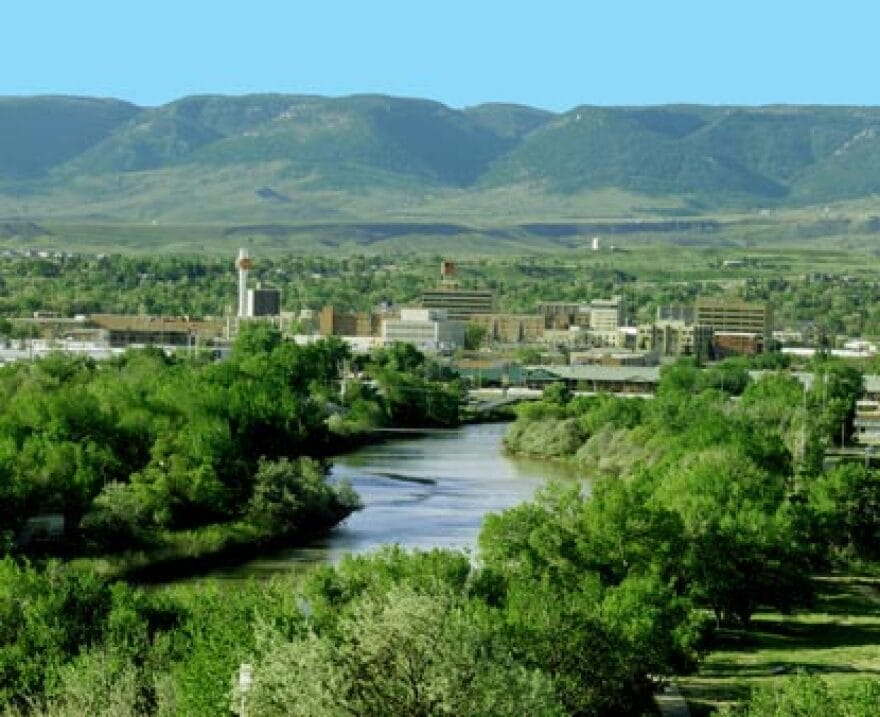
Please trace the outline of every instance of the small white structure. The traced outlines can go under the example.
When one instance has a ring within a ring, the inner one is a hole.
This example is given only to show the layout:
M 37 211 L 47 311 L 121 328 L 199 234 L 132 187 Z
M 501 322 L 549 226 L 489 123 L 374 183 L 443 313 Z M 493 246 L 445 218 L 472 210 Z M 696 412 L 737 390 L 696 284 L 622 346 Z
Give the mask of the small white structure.
M 842 348 L 846 350 L 853 351 L 863 354 L 866 356 L 874 356 L 877 352 L 877 345 L 871 342 L 862 339 L 854 338 L 845 342 Z
M 600 249 L 600 237 L 596 236 L 592 237 L 591 246 L 592 251 L 599 251 Z

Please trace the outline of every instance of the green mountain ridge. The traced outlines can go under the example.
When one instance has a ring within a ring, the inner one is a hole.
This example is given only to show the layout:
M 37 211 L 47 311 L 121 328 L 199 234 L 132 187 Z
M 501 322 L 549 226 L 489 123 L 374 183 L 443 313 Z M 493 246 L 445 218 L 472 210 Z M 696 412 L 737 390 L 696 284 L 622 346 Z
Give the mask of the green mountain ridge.
M 232 97 L 212 95 L 186 97 L 156 108 L 142 108 L 119 100 L 70 97 L 0 98 L 0 217 L 97 216 L 118 220 L 147 219 L 291 221 L 334 213 L 415 216 L 425 213 L 496 211 L 508 195 L 512 213 L 525 204 L 538 216 L 548 216 L 564 199 L 612 191 L 653 203 L 701 209 L 798 206 L 861 198 L 880 191 L 880 108 L 796 106 L 737 107 L 685 105 L 633 107 L 581 106 L 560 114 L 514 104 L 489 103 L 458 110 L 430 100 L 368 95 L 331 98 L 308 95 L 261 94 Z

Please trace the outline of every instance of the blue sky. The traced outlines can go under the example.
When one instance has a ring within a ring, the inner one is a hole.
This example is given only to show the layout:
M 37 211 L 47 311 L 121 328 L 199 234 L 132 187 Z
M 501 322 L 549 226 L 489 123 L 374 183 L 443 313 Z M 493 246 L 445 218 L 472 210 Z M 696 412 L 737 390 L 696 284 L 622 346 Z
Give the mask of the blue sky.
M 880 84 L 875 77 L 880 31 L 880 3 L 839 0 L 833 3 L 780 0 L 634 0 L 517 2 L 436 0 L 251 0 L 244 2 L 221 0 L 7 0 L 0 4 L 0 94 L 70 94 L 114 96 L 151 106 L 194 93 L 290 92 L 335 95 L 369 92 L 433 98 L 457 107 L 488 101 L 512 101 L 561 111 L 580 104 L 646 104 L 672 102 L 751 104 L 779 103 L 880 104 Z

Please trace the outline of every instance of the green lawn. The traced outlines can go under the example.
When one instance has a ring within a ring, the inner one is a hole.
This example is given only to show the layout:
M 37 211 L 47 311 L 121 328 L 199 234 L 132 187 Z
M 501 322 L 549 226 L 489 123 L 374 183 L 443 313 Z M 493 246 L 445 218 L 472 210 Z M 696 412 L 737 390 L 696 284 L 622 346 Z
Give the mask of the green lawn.
M 697 675 L 680 679 L 678 683 L 695 716 L 712 714 L 719 706 L 745 698 L 751 688 L 783 679 L 798 671 L 822 675 L 832 688 L 859 678 L 880 677 L 880 580 L 865 578 L 818 578 L 817 583 L 817 601 L 813 611 L 787 616 L 770 612 L 759 613 L 750 631 L 721 631 L 716 640 L 716 649 L 708 655 Z

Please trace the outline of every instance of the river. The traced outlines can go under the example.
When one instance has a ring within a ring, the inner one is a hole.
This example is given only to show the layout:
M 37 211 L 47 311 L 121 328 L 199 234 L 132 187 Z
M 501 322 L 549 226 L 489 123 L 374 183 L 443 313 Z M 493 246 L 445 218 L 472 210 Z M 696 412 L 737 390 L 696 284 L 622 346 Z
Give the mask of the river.
M 484 516 L 527 500 L 549 479 L 571 479 L 574 473 L 570 468 L 547 462 L 509 457 L 503 452 L 502 439 L 507 423 L 467 425 L 459 429 L 403 438 L 395 438 L 334 458 L 331 480 L 349 480 L 365 504 L 363 510 L 356 512 L 327 535 L 306 546 L 286 549 L 243 564 L 210 573 L 214 577 L 235 579 L 297 569 L 309 565 L 338 561 L 344 554 L 368 552 L 389 544 L 425 549 L 436 547 L 473 548 Z

